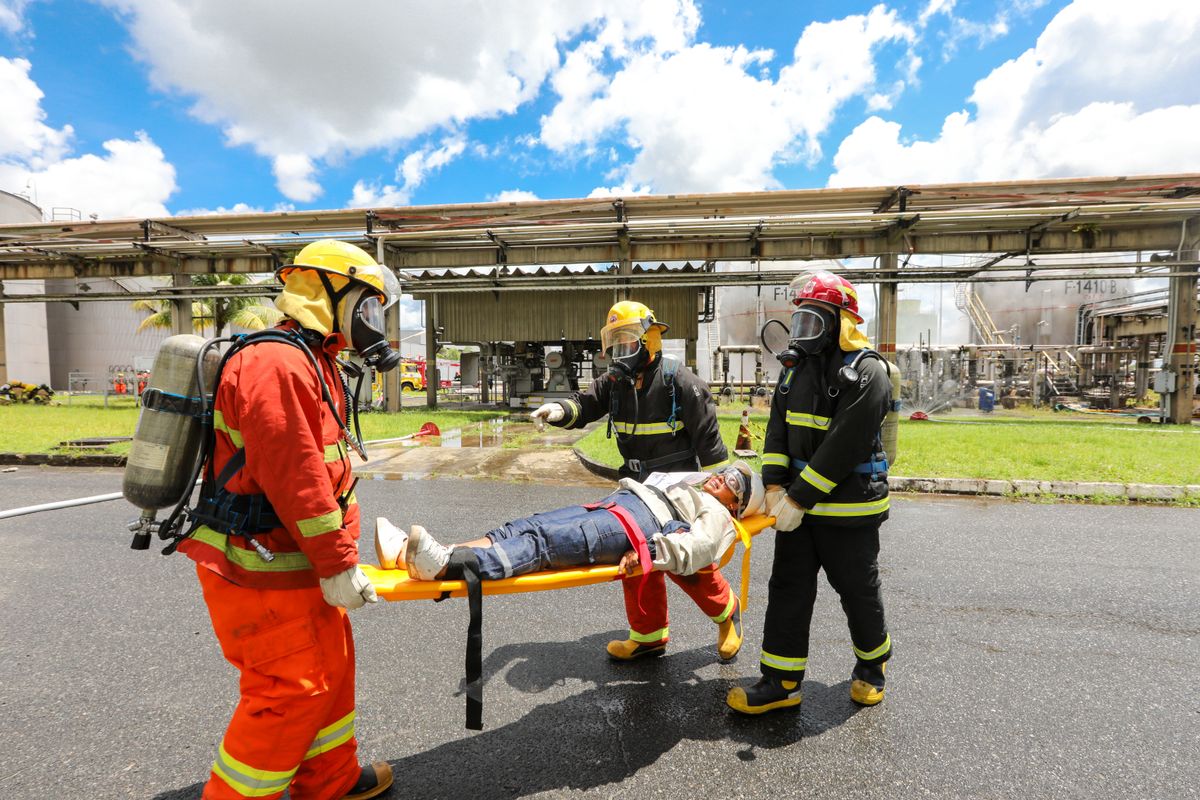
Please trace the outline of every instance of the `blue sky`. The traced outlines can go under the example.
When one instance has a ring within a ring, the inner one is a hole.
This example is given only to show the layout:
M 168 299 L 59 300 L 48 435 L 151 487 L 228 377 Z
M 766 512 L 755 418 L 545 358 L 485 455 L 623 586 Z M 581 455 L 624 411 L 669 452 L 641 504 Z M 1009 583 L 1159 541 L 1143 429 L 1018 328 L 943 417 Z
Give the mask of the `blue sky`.
M 103 218 L 210 211 L 331 208 L 619 194 L 739 190 L 1198 171 L 1200 155 L 1191 135 L 1200 120 L 1200 3 L 1184 0 L 1131 3 L 1115 0 L 923 0 L 904 2 L 695 2 L 683 0 L 535 2 L 292 2 L 262 11 L 236 0 L 101 0 L 95 3 L 46 0 L 0 0 L 0 169 L 0 189 Z

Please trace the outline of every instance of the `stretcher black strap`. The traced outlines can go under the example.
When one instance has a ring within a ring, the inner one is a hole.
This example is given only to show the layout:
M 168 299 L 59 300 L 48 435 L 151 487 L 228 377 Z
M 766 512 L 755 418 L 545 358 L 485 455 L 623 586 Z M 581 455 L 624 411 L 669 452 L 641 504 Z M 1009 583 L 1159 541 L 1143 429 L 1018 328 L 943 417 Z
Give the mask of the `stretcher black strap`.
M 470 548 L 455 548 L 450 559 L 450 565 L 460 567 L 462 581 L 466 583 L 469 611 L 469 621 L 465 657 L 465 673 L 464 690 L 466 698 L 466 729 L 471 730 L 482 730 L 483 683 L 482 678 L 482 591 L 478 558 Z M 447 573 L 454 572 L 452 567 Z

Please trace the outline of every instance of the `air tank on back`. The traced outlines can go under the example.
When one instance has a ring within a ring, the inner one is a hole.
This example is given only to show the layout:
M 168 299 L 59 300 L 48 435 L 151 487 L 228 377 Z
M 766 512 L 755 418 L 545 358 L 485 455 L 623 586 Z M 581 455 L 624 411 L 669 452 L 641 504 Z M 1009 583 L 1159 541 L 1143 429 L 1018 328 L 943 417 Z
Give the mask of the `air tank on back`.
M 142 400 L 142 406 L 123 478 L 123 494 L 128 501 L 142 510 L 141 527 L 135 527 L 134 549 L 146 549 L 149 545 L 150 527 L 155 511 L 175 505 L 191 492 L 196 464 L 201 448 L 200 398 L 197 383 L 197 358 L 206 340 L 190 333 L 167 337 L 158 350 Z M 206 353 L 204 364 L 205 387 L 210 391 L 220 355 L 213 348 Z

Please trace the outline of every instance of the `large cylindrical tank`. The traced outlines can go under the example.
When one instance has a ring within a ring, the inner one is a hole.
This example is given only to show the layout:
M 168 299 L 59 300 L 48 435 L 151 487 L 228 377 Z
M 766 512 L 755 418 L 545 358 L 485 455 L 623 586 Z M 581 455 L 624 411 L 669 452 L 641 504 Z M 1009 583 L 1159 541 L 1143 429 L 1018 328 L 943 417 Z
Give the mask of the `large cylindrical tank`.
M 1076 343 L 1076 327 L 1080 305 L 1126 297 L 1142 288 L 1137 280 L 1130 276 L 1107 273 L 1080 279 L 1033 282 L 1027 292 L 1023 282 L 1017 281 L 972 284 L 1007 343 L 1026 345 L 1072 345 Z M 977 331 L 972 330 L 972 343 L 983 343 Z
M 124 473 L 123 494 L 129 502 L 146 512 L 173 506 L 192 489 L 190 484 L 199 454 L 203 429 L 198 415 L 200 397 L 196 372 L 197 358 L 206 340 L 190 333 L 168 337 L 160 347 L 154 361 Z M 204 367 L 206 388 L 210 390 L 219 359 L 215 347 L 206 352 Z

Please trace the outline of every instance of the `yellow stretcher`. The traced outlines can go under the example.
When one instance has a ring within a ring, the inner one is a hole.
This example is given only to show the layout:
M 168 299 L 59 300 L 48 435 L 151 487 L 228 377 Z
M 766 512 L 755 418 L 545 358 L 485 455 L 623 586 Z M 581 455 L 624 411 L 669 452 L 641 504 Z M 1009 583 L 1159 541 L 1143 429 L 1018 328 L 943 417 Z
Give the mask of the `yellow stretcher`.
M 506 579 L 481 581 L 473 577 L 474 595 L 468 590 L 468 582 L 463 580 L 420 581 L 411 579 L 403 569 L 386 570 L 368 565 L 361 566 L 381 598 L 391 601 L 399 601 L 424 599 L 439 600 L 451 597 L 468 597 L 470 621 L 468 626 L 465 665 L 464 692 L 466 699 L 466 727 L 471 730 L 482 730 L 483 685 L 482 676 L 482 596 L 540 591 L 596 584 L 620 579 L 617 565 L 609 565 L 537 572 Z M 750 568 L 751 537 L 774 524 L 774 517 L 759 516 L 733 522 L 738 538 L 744 546 L 739 600 L 743 611 L 747 608 Z M 736 542 L 721 556 L 716 568 L 724 566 L 732 558 Z
M 560 589 L 596 584 L 620 579 L 616 564 L 536 572 L 505 579 L 483 581 L 481 587 L 483 595 L 511 594 Z M 465 597 L 467 593 L 465 580 L 423 581 L 412 579 L 404 569 L 383 569 L 369 565 L 362 565 L 363 570 L 374 586 L 379 597 L 389 601 L 434 600 L 450 597 Z M 739 539 L 744 545 L 740 599 L 742 608 L 746 608 L 749 579 L 749 557 L 752 537 L 773 524 L 775 518 L 768 516 L 757 516 L 733 522 Z M 718 566 L 723 567 L 731 559 L 736 543 L 723 554 Z M 640 569 L 632 574 L 640 574 Z

